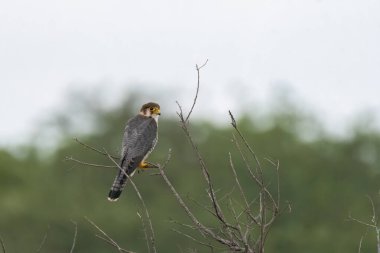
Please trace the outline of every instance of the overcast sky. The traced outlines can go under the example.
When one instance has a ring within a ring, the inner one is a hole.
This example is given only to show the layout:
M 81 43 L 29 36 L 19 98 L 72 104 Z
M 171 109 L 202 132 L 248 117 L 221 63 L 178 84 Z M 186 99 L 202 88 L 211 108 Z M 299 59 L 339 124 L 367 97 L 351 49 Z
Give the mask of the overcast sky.
M 84 91 L 91 90 L 100 83 L 107 83 L 109 92 L 116 100 L 128 92 L 129 85 L 141 84 L 141 90 L 168 88 L 179 92 L 193 90 L 195 83 L 194 65 L 209 59 L 209 63 L 202 73 L 203 98 L 223 102 L 215 108 L 221 113 L 238 104 L 237 98 L 224 90 L 232 87 L 254 102 L 264 103 L 270 99 L 274 84 L 287 83 L 301 101 L 306 102 L 331 126 L 343 124 L 365 109 L 380 114 L 380 0 L 229 0 L 201 0 L 183 1 L 177 0 L 133 1 L 67 0 L 63 1 L 43 0 L 13 0 L 0 2 L 0 145 L 7 146 L 20 141 L 28 135 L 36 122 L 64 102 L 65 95 L 71 86 L 81 87 Z

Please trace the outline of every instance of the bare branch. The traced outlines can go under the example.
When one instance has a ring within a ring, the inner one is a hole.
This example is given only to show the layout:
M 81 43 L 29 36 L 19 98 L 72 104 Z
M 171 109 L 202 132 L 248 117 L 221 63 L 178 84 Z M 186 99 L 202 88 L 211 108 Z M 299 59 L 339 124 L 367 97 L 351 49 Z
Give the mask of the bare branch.
M 74 236 L 71 249 L 70 252 L 71 253 L 75 252 L 74 251 L 75 245 L 76 245 L 77 231 L 77 223 L 73 221 L 71 222 L 74 224 L 75 228 L 74 232 Z
M 190 230 L 195 230 L 200 229 L 196 226 L 195 226 L 188 224 L 182 223 L 176 220 L 172 219 L 171 218 L 169 222 L 182 226 L 185 228 L 192 229 Z M 203 237 L 207 237 L 205 236 L 202 234 Z
M 378 220 L 376 214 L 375 206 L 373 201 L 371 197 L 369 195 L 365 196 L 367 197 L 371 205 L 372 211 L 372 217 L 371 221 L 373 225 L 374 224 L 376 226 L 377 226 L 377 222 Z
M 82 165 L 84 165 L 94 167 L 113 168 L 117 168 L 117 166 L 112 165 L 108 165 L 98 164 L 90 163 L 78 160 L 72 157 L 67 156 L 65 159 L 65 161 L 70 161 L 78 163 Z
M 197 146 L 194 142 L 187 127 L 187 125 L 183 117 L 182 113 L 181 112 L 180 117 L 182 127 L 192 147 L 194 152 L 197 156 L 201 169 L 203 176 L 207 183 L 209 192 L 209 196 L 211 200 L 212 205 L 219 220 L 221 222 L 228 228 L 231 228 L 231 225 L 227 223 L 227 222 L 224 217 L 222 210 L 219 205 L 218 201 L 216 197 L 214 189 L 212 184 L 210 175 L 206 165 L 199 151 Z
M 196 66 L 197 76 L 197 87 L 195 97 L 191 108 L 185 120 L 185 122 L 188 122 L 188 120 L 193 110 L 196 103 L 199 91 L 200 83 L 200 70 L 208 63 L 208 59 L 207 59 L 204 64 L 202 64 L 199 68 L 197 64 Z
M 263 178 L 261 177 L 257 177 L 253 171 L 252 170 L 243 152 L 235 135 L 233 133 L 234 142 L 243 160 L 246 165 L 248 171 L 255 182 L 261 189 L 261 191 L 265 192 L 268 196 L 272 203 L 274 208 L 274 213 L 277 215 L 279 212 L 279 203 L 280 205 L 279 199 L 275 200 L 273 196 L 266 186 L 264 185 Z M 280 193 L 278 192 L 280 191 L 279 184 L 279 174 L 277 174 L 277 192 L 278 198 Z M 244 138 L 244 136 L 240 133 L 240 137 Z M 232 115 L 233 114 L 230 114 L 233 119 L 234 122 L 235 120 Z M 248 147 L 250 148 L 250 146 L 247 142 Z M 257 222 L 256 218 L 255 221 Z
M 267 161 L 272 165 L 275 167 L 276 173 L 277 189 L 277 207 L 281 206 L 280 205 L 280 177 L 279 173 L 280 163 L 278 159 L 276 162 L 273 162 L 271 159 L 267 158 L 263 158 Z
M 120 166 L 107 152 L 106 150 L 105 152 L 110 160 L 118 167 L 120 171 L 124 173 L 132 185 L 137 195 L 140 200 L 145 211 L 146 218 L 147 218 L 150 229 L 151 235 L 150 240 L 153 252 L 156 253 L 155 240 L 154 230 L 153 227 L 148 209 L 147 208 L 144 200 L 137 187 L 131 178 Z
M 0 242 L 2 249 L 3 253 L 6 253 L 5 245 L 3 240 L 1 236 L 0 237 Z
M 102 239 L 106 241 L 110 244 L 117 248 L 118 251 L 121 252 L 129 252 L 133 253 L 135 252 L 125 250 L 118 245 L 112 238 L 97 225 L 91 220 L 87 217 L 85 216 L 84 218 L 93 226 L 103 235 L 105 236 L 105 238 L 103 237 L 97 236 L 97 237 Z
M 43 247 L 46 242 L 48 234 L 48 232 L 50 229 L 50 225 L 48 225 L 46 232 L 37 250 L 36 249 L 36 253 L 39 253 Z
M 243 189 L 238 178 L 234 165 L 232 159 L 231 153 L 229 153 L 229 155 L 230 167 L 234 175 L 234 178 L 237 185 L 239 189 L 240 193 L 241 196 L 244 201 L 244 202 L 246 206 L 246 210 L 248 211 L 250 210 L 248 202 Z
M 144 231 L 145 240 L 147 244 L 148 253 L 149 252 L 151 252 L 149 241 L 147 230 L 144 222 L 142 217 L 138 211 L 137 214 L 137 215 L 140 219 L 142 225 L 143 233 Z
M 102 240 L 108 244 L 112 245 L 113 246 L 117 249 L 117 245 L 116 245 L 111 241 L 106 238 L 102 237 L 101 235 L 95 234 L 95 238 L 96 237 Z M 120 252 L 129 253 L 135 253 L 137 252 L 126 250 L 121 248 L 117 250 Z
M 75 141 L 81 145 L 100 154 L 104 156 L 106 156 L 110 155 L 100 150 L 85 143 L 84 143 L 77 138 L 76 137 L 72 139 L 74 139 L 74 141 Z M 120 157 L 111 155 L 110 156 L 115 159 L 120 159 Z
M 358 253 L 361 253 L 362 242 L 365 236 L 367 235 L 368 229 L 367 229 L 364 235 L 361 236 L 359 243 L 358 249 Z
M 170 181 L 167 177 L 164 171 L 164 167 L 159 166 L 160 173 L 165 182 L 168 186 L 179 203 L 189 217 L 198 229 L 201 234 L 203 235 L 207 235 L 211 237 L 215 240 L 222 244 L 227 246 L 231 249 L 235 250 L 239 250 L 241 249 L 236 243 L 229 240 L 223 238 L 216 234 L 209 228 L 208 228 L 201 223 L 191 211 L 180 196 Z M 170 152 L 168 156 L 170 157 Z
M 165 169 L 171 158 L 171 149 L 163 165 L 154 165 L 159 171 L 160 175 L 179 204 L 191 221 L 190 225 L 172 221 L 205 237 L 201 241 L 189 234 L 173 229 L 173 231 L 209 248 L 213 252 L 215 248 L 214 243 L 232 252 L 263 253 L 265 242 L 272 224 L 280 213 L 280 189 L 279 162 L 275 163 L 267 159 L 276 168 L 277 180 L 277 188 L 274 194 L 270 191 L 270 184 L 264 182 L 263 168 L 254 150 L 242 134 L 233 115 L 230 110 L 231 124 L 239 136 L 239 142 L 233 134 L 235 144 L 243 160 L 254 183 L 258 188 L 257 197 L 252 200 L 247 198 L 247 193 L 239 178 L 239 174 L 235 168 L 231 153 L 229 153 L 229 161 L 236 185 L 241 197 L 234 201 L 231 197 L 232 191 L 221 198 L 216 197 L 220 194 L 215 188 L 208 168 L 202 155 L 192 137 L 189 127 L 190 118 L 197 102 L 200 88 L 200 71 L 208 63 L 207 59 L 201 66 L 196 65 L 197 77 L 196 93 L 189 111 L 185 114 L 180 104 L 177 100 L 178 110 L 177 114 L 180 120 L 181 127 L 199 163 L 200 170 L 207 186 L 206 192 L 208 196 L 209 205 L 203 205 L 192 199 L 188 198 L 214 216 L 217 222 L 216 227 L 210 227 L 206 223 L 202 223 L 185 202 L 165 173 Z M 66 160 L 93 167 L 116 167 L 128 178 L 140 201 L 145 213 L 144 217 L 138 212 L 137 214 L 141 221 L 147 245 L 148 252 L 156 253 L 155 242 L 155 236 L 150 215 L 143 198 L 136 185 L 131 178 L 120 166 L 116 161 L 118 157 L 110 155 L 106 150 L 102 151 L 84 143 L 75 138 L 74 140 L 83 146 L 102 155 L 107 156 L 114 166 L 89 163 L 67 156 Z M 92 222 L 87 220 L 103 234 L 96 236 L 116 248 L 120 252 L 130 252 L 123 249 L 103 231 Z M 252 170 L 248 160 L 254 160 Z M 239 145 L 240 141 L 244 147 L 244 153 Z M 373 220 L 377 222 L 377 217 L 374 213 Z M 227 216 L 223 215 L 225 211 L 230 211 Z M 222 200 L 228 197 L 230 202 Z M 245 152 L 249 159 L 245 158 Z M 206 240 L 211 242 L 203 242 Z
M 380 228 L 378 224 L 378 218 L 376 214 L 376 209 L 373 201 L 371 197 L 367 195 L 366 197 L 367 197 L 370 203 L 372 211 L 372 216 L 370 222 L 366 222 L 352 217 L 351 214 L 349 214 L 348 219 L 356 222 L 367 227 L 367 231 L 369 227 L 370 228 L 374 229 L 376 234 L 377 252 L 378 253 L 380 253 Z M 359 253 L 361 250 L 361 246 L 363 238 L 363 236 L 362 235 L 359 246 Z
M 251 146 L 246 140 L 238 128 L 237 125 L 236 121 L 231 111 L 229 111 L 229 112 L 231 119 L 232 123 L 231 123 L 233 127 L 237 132 L 243 141 L 245 145 L 248 149 L 254 158 L 256 162 L 257 166 L 259 170 L 259 172 L 261 179 L 260 181 L 264 180 L 263 179 L 262 169 L 261 164 L 258 158 L 255 153 L 251 147 Z
M 183 111 L 181 105 L 177 102 L 176 102 L 179 108 L 180 113 L 177 113 L 180 119 L 181 124 L 184 131 L 199 161 L 202 173 L 207 183 L 209 192 L 209 196 L 216 215 L 218 219 L 226 228 L 230 236 L 231 241 L 232 239 L 232 234 L 230 229 L 238 229 L 228 223 L 225 218 L 222 210 L 219 204 L 214 191 L 209 172 L 203 159 L 197 147 L 193 141 L 188 128 L 187 127 L 189 118 L 192 112 L 197 100 L 199 90 L 200 78 L 200 69 L 206 65 L 208 61 L 207 61 L 200 67 L 196 66 L 198 77 L 197 90 L 195 98 L 192 106 L 186 118 L 184 118 Z M 236 244 L 235 242 L 232 243 Z
M 372 227 L 372 228 L 376 228 L 376 226 L 372 224 L 365 222 L 362 221 L 358 219 L 351 216 L 351 215 L 350 213 L 348 219 L 352 221 L 354 221 L 365 226 Z
M 197 240 L 197 239 L 193 237 L 188 234 L 187 234 L 175 229 L 170 229 L 173 231 L 190 239 L 201 245 L 208 247 L 211 251 L 212 252 L 214 252 L 214 246 L 210 245 L 212 244 L 201 242 L 203 241 Z
M 256 154 L 251 146 L 247 141 L 239 129 L 236 121 L 231 111 L 229 113 L 231 120 L 231 124 L 238 134 L 241 140 L 244 144 L 255 161 L 256 165 L 256 173 L 253 172 L 242 150 L 239 145 L 240 144 L 233 133 L 234 142 L 252 178 L 256 184 L 260 187 L 259 200 L 259 213 L 257 217 L 254 217 L 252 214 L 248 213 L 248 215 L 251 219 L 259 228 L 259 237 L 256 241 L 256 247 L 258 252 L 263 252 L 266 239 L 269 232 L 271 226 L 280 212 L 280 189 L 279 166 L 279 161 L 276 165 L 268 159 L 276 168 L 277 190 L 277 198 L 275 199 L 272 194 L 268 187 L 264 182 L 263 168 Z M 269 208 L 268 203 L 268 199 L 271 203 L 272 209 Z M 233 166 L 232 162 L 230 157 L 231 168 Z M 236 179 L 236 170 L 234 173 Z M 246 206 L 248 202 L 247 202 L 245 198 Z M 271 212 L 267 211 L 271 209 Z
M 208 208 L 206 208 L 208 207 L 199 203 L 199 202 L 192 198 L 188 195 L 187 194 L 187 199 L 188 199 L 194 203 L 199 207 L 203 209 L 212 215 L 217 218 L 217 216 L 213 211 Z
M 277 211 L 280 211 L 278 210 L 280 206 L 280 174 L 279 170 L 280 166 L 280 162 L 278 159 L 276 167 L 277 183 Z
M 248 243 L 247 242 L 246 238 L 243 233 L 242 230 L 241 225 L 242 223 L 240 222 L 237 214 L 234 207 L 233 206 L 232 201 L 233 200 L 229 199 L 229 208 L 235 221 L 236 225 L 237 229 L 238 227 L 239 236 L 234 235 L 236 236 L 235 237 L 243 243 L 245 248 L 248 249 L 249 247 Z
M 261 218 L 260 235 L 259 239 L 260 243 L 259 251 L 261 252 L 263 250 L 264 244 L 265 227 L 266 213 L 266 209 L 264 205 L 265 205 L 265 196 L 262 191 L 259 193 L 260 197 L 260 214 Z

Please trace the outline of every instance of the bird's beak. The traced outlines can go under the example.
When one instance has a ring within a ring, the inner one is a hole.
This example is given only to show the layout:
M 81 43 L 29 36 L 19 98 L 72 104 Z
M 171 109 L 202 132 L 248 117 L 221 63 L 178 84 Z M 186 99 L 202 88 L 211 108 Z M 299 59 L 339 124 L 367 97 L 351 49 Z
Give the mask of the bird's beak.
M 161 115 L 160 110 L 161 109 L 156 109 L 156 112 L 155 112 L 157 115 Z

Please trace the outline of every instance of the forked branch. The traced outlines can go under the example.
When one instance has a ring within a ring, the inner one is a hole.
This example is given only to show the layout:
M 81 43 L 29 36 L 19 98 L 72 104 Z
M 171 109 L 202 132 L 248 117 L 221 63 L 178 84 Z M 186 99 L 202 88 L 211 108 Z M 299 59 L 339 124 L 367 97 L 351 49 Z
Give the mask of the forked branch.
M 89 223 L 99 231 L 102 235 L 95 235 L 100 239 L 101 239 L 109 244 L 113 246 L 117 249 L 119 253 L 136 253 L 132 251 L 126 250 L 121 247 L 104 231 L 94 222 L 87 217 L 84 217 Z
M 230 111 L 231 123 L 237 133 L 239 140 L 233 135 L 235 145 L 252 179 L 258 190 L 257 196 L 250 200 L 247 193 L 252 190 L 242 183 L 240 168 L 236 167 L 231 153 L 229 153 L 229 166 L 233 174 L 233 179 L 241 198 L 232 199 L 230 194 L 218 199 L 209 169 L 197 145 L 194 141 L 189 126 L 190 118 L 197 102 L 200 88 L 200 70 L 207 64 L 208 60 L 200 66 L 196 65 L 197 77 L 197 86 L 192 105 L 186 115 L 179 102 L 177 102 L 178 108 L 177 114 L 179 118 L 181 127 L 198 161 L 201 173 L 207 188 L 209 205 L 202 208 L 211 213 L 218 225 L 213 227 L 201 221 L 185 202 L 165 172 L 167 166 L 171 158 L 171 149 L 163 165 L 158 165 L 159 174 L 179 204 L 191 221 L 190 225 L 178 223 L 197 232 L 202 238 L 201 240 L 184 232 L 174 229 L 172 230 L 198 243 L 207 247 L 213 252 L 217 245 L 232 252 L 263 253 L 266 240 L 271 227 L 280 213 L 280 192 L 279 163 L 269 161 L 271 165 L 275 167 L 277 175 L 277 191 L 273 194 L 264 180 L 264 169 L 254 150 L 242 134 L 233 115 Z M 112 156 L 105 150 L 100 150 L 82 142 L 75 138 L 80 145 L 109 158 L 113 165 L 103 165 L 86 162 L 69 157 L 66 159 L 86 166 L 101 167 L 115 167 L 125 174 L 133 187 L 143 207 L 148 226 L 146 227 L 142 215 L 138 214 L 141 220 L 149 252 L 156 253 L 155 236 L 149 212 L 144 200 L 135 184 L 127 173 L 115 161 L 118 157 Z M 97 236 L 116 248 L 120 252 L 132 252 L 123 249 L 93 222 L 86 218 L 102 235 Z M 244 144 L 242 149 L 239 142 Z M 250 163 L 253 157 L 254 163 Z M 226 206 L 224 199 L 228 201 Z
M 359 219 L 352 217 L 350 213 L 348 219 L 357 223 L 363 225 L 368 229 L 372 229 L 375 231 L 376 237 L 377 249 L 377 253 L 380 253 L 380 230 L 379 219 L 377 215 L 375 206 L 373 200 L 370 196 L 366 196 L 368 199 L 370 203 L 372 211 L 372 216 L 370 221 L 363 221 Z M 361 248 L 362 242 L 364 236 L 362 236 L 359 243 L 359 253 L 361 252 Z

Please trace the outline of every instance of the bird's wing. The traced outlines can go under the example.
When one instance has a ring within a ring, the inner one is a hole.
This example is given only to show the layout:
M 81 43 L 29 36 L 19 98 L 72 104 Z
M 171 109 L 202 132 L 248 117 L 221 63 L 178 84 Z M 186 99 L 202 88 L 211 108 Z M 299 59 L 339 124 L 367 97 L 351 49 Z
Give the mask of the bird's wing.
M 130 161 L 134 159 L 141 159 L 154 147 L 155 141 L 157 137 L 157 125 L 156 121 L 152 118 L 145 117 L 140 115 L 137 115 L 128 122 L 126 127 L 123 142 L 123 156 L 125 160 Z

